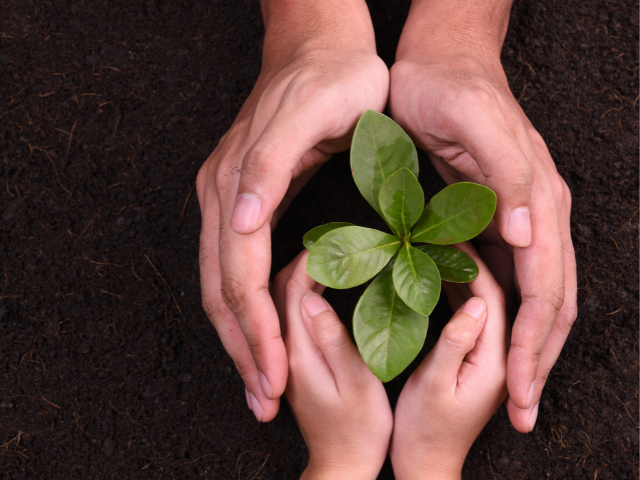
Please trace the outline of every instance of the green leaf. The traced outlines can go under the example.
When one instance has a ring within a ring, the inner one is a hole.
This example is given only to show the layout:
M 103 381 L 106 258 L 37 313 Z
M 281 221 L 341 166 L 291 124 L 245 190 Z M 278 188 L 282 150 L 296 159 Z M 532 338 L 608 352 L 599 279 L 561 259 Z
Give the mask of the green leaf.
M 475 183 L 460 182 L 449 186 L 434 196 L 426 206 L 420 218 L 413 229 L 411 241 L 415 242 L 439 244 L 449 244 L 463 242 L 475 237 L 483 231 L 489 223 L 495 211 L 496 205 L 496 195 L 491 189 Z
M 475 280 L 478 274 L 478 268 L 475 262 L 465 253 L 453 247 L 440 245 L 425 244 L 423 245 L 416 245 L 415 248 L 423 252 L 429 256 L 437 266 L 441 279 L 445 281 L 459 283 L 466 283 Z
M 406 243 L 399 252 L 393 270 L 393 282 L 400 298 L 411 308 L 421 315 L 429 315 L 433 310 L 440 296 L 441 284 L 438 268 L 430 257 L 421 251 Z
M 401 168 L 386 179 L 379 191 L 379 206 L 385 219 L 397 236 L 404 238 L 410 233 L 411 229 L 420 217 L 424 207 L 424 193 L 415 175 L 408 168 Z
M 384 181 L 399 169 L 408 168 L 417 178 L 418 172 L 418 158 L 414 144 L 401 127 L 388 117 L 372 110 L 367 110 L 360 119 L 356 127 L 353 138 L 350 157 L 351 166 L 355 182 L 364 197 L 381 216 L 382 214 L 379 204 L 379 191 Z
M 303 238 L 303 244 L 307 250 L 311 250 L 316 242 L 324 235 L 330 231 L 335 229 L 344 227 L 349 226 L 353 226 L 353 224 L 346 222 L 333 222 L 331 223 L 325 224 L 314 228 L 305 234 Z
M 390 263 L 367 288 L 357 304 L 353 319 L 354 336 L 361 354 L 371 371 L 383 382 L 388 382 L 402 372 L 420 352 L 425 340 L 430 317 L 418 314 L 406 305 L 398 296 L 395 290 L 392 275 L 393 268 Z
M 401 242 L 397 237 L 372 229 L 356 226 L 348 226 L 333 230 L 325 234 L 316 242 L 307 259 L 306 268 L 310 276 L 320 283 L 332 288 L 341 289 L 355 287 L 369 280 L 383 268 L 398 250 Z

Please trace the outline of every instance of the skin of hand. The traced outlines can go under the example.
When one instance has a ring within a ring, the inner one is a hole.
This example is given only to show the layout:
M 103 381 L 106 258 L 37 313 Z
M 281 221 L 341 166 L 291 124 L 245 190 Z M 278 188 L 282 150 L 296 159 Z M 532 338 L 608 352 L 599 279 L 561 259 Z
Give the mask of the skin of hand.
M 570 234 L 571 195 L 567 186 L 558 173 L 544 141 L 527 118 L 510 90 L 499 57 L 506 32 L 511 0 L 417 0 L 413 3 L 399 43 L 395 65 L 391 68 L 389 106 L 392 116 L 429 155 L 435 167 L 446 182 L 471 181 L 486 185 L 497 192 L 498 202 L 495 220 L 480 239 L 487 243 L 479 250 L 507 294 L 513 282 L 522 300 L 513 328 L 508 363 L 507 385 L 509 393 L 508 410 L 511 422 L 519 432 L 529 432 L 534 428 L 543 387 L 577 316 L 577 287 L 575 257 Z
M 370 371 L 352 342 L 346 329 L 329 304 L 320 295 L 325 288 L 313 280 L 305 271 L 308 252 L 304 251 L 287 267 L 277 275 L 274 286 L 274 298 L 282 323 L 289 364 L 289 373 L 286 396 L 309 449 L 309 464 L 301 479 L 376 479 L 385 459 L 393 426 L 393 416 L 383 384 Z
M 276 311 L 268 289 L 271 260 L 271 229 L 292 198 L 320 166 L 334 153 L 348 149 L 356 122 L 366 109 L 383 110 L 388 96 L 388 69 L 376 54 L 373 30 L 366 3 L 360 0 L 320 0 L 301 2 L 266 0 L 262 3 L 265 25 L 265 36 L 262 70 L 255 86 L 232 126 L 199 171 L 196 183 L 202 218 L 200 242 L 200 271 L 203 306 L 244 381 L 250 406 L 259 421 L 269 421 L 276 416 L 287 379 L 287 360 Z
M 465 458 L 475 439 L 506 397 L 507 331 L 504 294 L 488 268 L 469 244 L 459 244 L 455 246 L 470 255 L 478 264 L 479 272 L 478 278 L 469 284 L 444 284 L 450 304 L 460 307 L 443 330 L 438 342 L 408 380 L 399 398 L 394 415 L 394 428 L 390 452 L 394 472 L 397 480 L 426 479 L 459 479 Z

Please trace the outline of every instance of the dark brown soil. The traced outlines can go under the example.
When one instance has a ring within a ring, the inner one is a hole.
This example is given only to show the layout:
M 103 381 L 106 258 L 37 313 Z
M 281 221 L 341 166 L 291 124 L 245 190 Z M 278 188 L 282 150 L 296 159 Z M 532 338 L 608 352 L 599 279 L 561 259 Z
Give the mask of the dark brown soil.
M 304 469 L 307 452 L 293 418 L 285 407 L 270 424 L 258 424 L 245 404 L 242 383 L 200 306 L 198 263 L 199 210 L 193 187 L 197 170 L 230 125 L 259 73 L 263 26 L 256 0 L 182 0 L 108 1 L 0 0 L 0 411 L 0 479 L 258 479 L 294 479 Z M 580 315 L 544 392 L 536 431 L 526 436 L 513 431 L 502 408 L 473 446 L 465 466 L 465 479 L 638 479 L 638 13 L 636 1 L 519 1 L 515 4 L 503 58 L 514 93 L 546 141 L 574 197 L 572 232 L 578 259 Z M 303 232 L 323 222 L 341 220 L 374 226 L 379 222 L 353 186 L 346 155 L 339 155 L 325 166 L 295 201 L 274 235 L 274 270 L 283 267 L 300 251 Z M 390 64 L 408 4 L 381 1 L 371 5 L 381 54 Z M 328 293 L 344 319 L 348 319 L 360 291 Z M 421 178 L 429 196 L 442 186 L 427 161 L 423 161 Z M 436 337 L 448 314 L 443 306 L 433 318 L 430 340 Z M 393 401 L 406 375 L 388 385 Z M 380 478 L 392 478 L 387 464 Z

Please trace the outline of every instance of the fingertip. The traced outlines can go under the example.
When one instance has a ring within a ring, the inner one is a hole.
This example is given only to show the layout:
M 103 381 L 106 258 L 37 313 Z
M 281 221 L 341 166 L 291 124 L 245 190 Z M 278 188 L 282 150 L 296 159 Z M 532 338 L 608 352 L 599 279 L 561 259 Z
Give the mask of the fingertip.
M 510 212 L 507 224 L 507 241 L 514 246 L 523 248 L 530 246 L 532 239 L 532 235 L 530 214 L 530 210 L 528 206 L 524 206 L 515 209 Z
M 248 406 L 255 416 L 256 420 L 259 422 L 268 422 L 274 419 L 278 412 L 279 408 L 279 399 L 274 399 L 276 400 L 266 398 L 258 393 L 256 396 L 245 387 L 245 395 Z
M 329 305 L 323 297 L 315 293 L 308 293 L 303 300 L 303 306 L 306 313 L 311 319 L 322 313 L 330 309 Z
M 262 199 L 257 195 L 249 193 L 242 193 L 237 195 L 230 223 L 231 228 L 237 233 L 242 234 L 247 234 L 252 233 L 262 226 L 259 222 L 262 207 Z
M 507 364 L 507 385 L 510 398 L 515 408 L 526 410 L 530 408 L 535 395 L 535 377 L 537 369 L 537 365 L 523 365 L 522 359 L 515 356 L 513 349 L 509 353 Z
M 513 427 L 520 433 L 529 433 L 534 430 L 537 420 L 539 409 L 539 401 L 529 409 L 522 409 L 517 407 L 510 397 L 506 401 L 506 406 L 510 421 Z
M 469 315 L 476 320 L 480 322 L 484 321 L 486 317 L 487 307 L 485 302 L 482 298 L 478 297 L 473 297 L 466 301 L 460 310 L 460 312 L 465 313 Z

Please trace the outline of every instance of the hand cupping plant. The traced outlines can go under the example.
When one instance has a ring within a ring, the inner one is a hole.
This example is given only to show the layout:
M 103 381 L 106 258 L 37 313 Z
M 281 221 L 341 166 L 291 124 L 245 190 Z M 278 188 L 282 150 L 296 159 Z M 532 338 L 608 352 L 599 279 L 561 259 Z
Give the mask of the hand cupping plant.
M 463 252 L 446 245 L 469 240 L 483 231 L 493 216 L 496 205 L 496 194 L 488 188 L 474 183 L 458 183 L 448 186 L 432 198 L 426 206 L 423 191 L 418 181 L 418 161 L 416 149 L 410 138 L 392 119 L 369 109 L 360 119 L 355 130 L 351 150 L 351 166 L 355 182 L 363 196 L 387 223 L 393 234 L 340 222 L 315 227 L 304 236 L 303 243 L 310 252 L 306 266 L 309 276 L 330 288 L 343 289 L 359 286 L 379 274 L 367 288 L 356 306 L 353 319 L 354 336 L 362 357 L 375 375 L 384 382 L 391 380 L 404 370 L 420 351 L 425 341 L 430 316 L 440 296 L 441 280 L 462 283 L 474 280 L 478 273 L 476 263 Z

